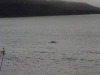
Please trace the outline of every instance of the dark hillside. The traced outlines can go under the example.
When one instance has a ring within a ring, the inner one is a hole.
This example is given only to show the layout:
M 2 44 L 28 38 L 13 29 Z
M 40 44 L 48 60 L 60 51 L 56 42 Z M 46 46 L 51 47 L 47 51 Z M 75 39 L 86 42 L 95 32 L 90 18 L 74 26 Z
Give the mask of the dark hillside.
M 9 3 L 5 2 L 7 3 L 3 2 L 5 3 L 0 3 L 0 17 L 22 17 L 26 16 L 24 17 L 29 16 L 43 16 L 58 15 L 71 15 L 86 14 L 91 14 L 91 13 L 95 14 L 99 14 L 100 12 L 100 8 L 95 7 L 91 5 L 85 3 L 75 2 L 69 2 L 53 1 L 33 1 L 31 2 L 15 2 Z

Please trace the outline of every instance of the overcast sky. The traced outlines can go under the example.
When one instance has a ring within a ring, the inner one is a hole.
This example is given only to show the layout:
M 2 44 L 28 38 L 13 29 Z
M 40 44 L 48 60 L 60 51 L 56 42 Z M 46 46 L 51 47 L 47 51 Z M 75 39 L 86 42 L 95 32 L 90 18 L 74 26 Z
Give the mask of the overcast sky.
M 100 8 L 100 0 L 63 0 L 66 1 L 73 1 L 82 2 L 86 2 L 92 4 L 96 6 L 99 6 Z

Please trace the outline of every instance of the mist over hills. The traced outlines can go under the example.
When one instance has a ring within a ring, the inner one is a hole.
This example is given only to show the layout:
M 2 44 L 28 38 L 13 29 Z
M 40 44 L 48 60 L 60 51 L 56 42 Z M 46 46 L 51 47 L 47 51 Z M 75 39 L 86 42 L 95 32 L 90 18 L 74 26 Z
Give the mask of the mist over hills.
M 65 1 L 67 2 L 63 1 L 30 1 L 32 0 L 28 1 L 27 0 L 25 1 L 17 1 L 16 3 L 16 0 L 14 1 L 6 2 L 6 0 L 3 1 L 5 2 L 1 1 L 0 4 L 0 17 L 20 17 L 35 16 L 43 16 L 58 15 L 73 15 L 88 14 L 99 14 L 100 12 L 100 8 L 96 7 L 93 6 L 85 3 L 77 2 L 71 2 Z

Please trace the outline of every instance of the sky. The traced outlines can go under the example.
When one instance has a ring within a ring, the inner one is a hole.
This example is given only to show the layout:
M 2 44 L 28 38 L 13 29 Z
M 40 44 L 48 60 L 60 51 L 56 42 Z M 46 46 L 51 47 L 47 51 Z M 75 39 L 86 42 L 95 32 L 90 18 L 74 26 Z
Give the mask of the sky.
M 85 2 L 93 5 L 96 6 L 100 7 L 100 0 L 62 0 L 64 1 L 68 1 L 81 2 Z
M 68 1 L 79 2 L 83 2 L 88 3 L 95 6 L 100 7 L 100 0 L 60 0 L 58 1 Z M 46 0 L 49 1 L 50 1 L 50 0 Z M 58 0 L 56 0 L 57 2 Z M 53 1 L 55 0 L 52 0 Z

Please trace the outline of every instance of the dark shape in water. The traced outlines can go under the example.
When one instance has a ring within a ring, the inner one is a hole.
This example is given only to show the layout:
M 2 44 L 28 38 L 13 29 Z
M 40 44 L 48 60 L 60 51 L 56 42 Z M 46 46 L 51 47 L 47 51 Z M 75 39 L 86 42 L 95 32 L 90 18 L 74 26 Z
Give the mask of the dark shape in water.
M 49 43 L 58 43 L 56 41 L 52 41 Z

